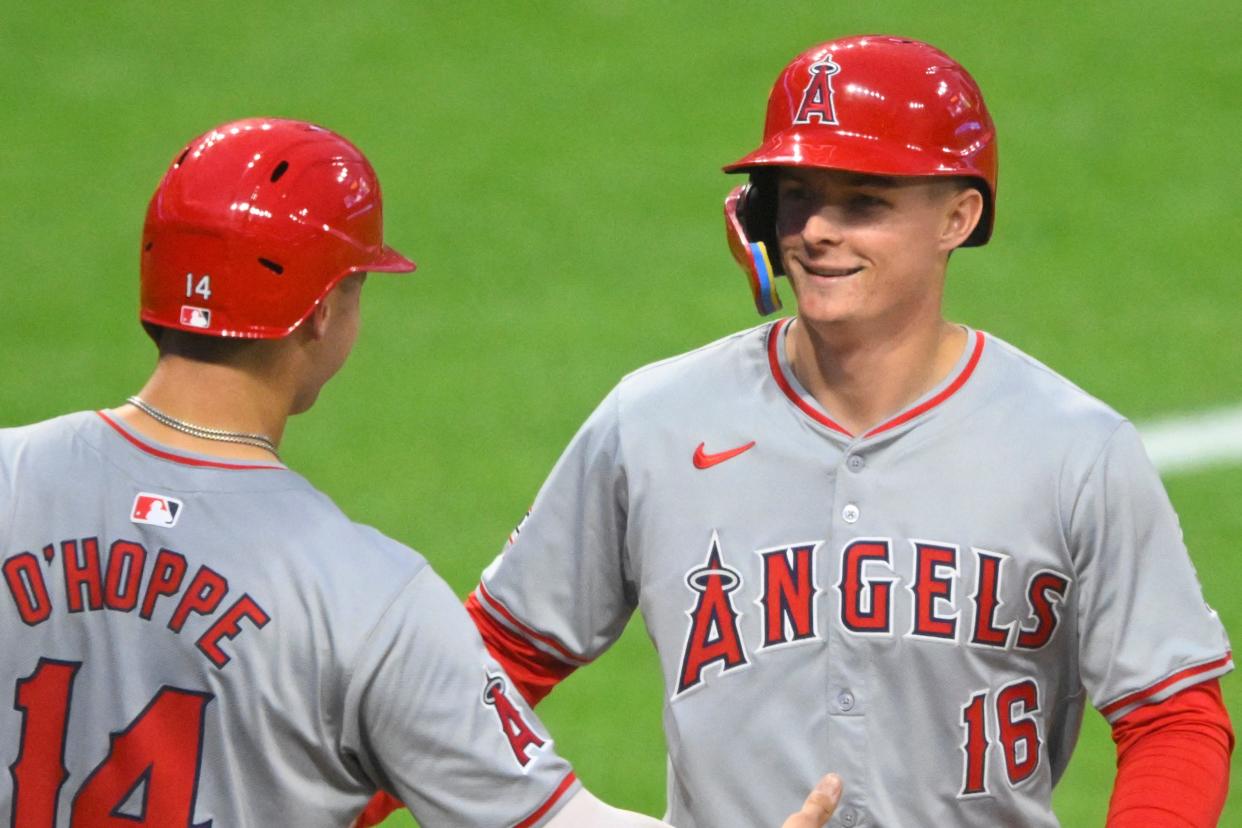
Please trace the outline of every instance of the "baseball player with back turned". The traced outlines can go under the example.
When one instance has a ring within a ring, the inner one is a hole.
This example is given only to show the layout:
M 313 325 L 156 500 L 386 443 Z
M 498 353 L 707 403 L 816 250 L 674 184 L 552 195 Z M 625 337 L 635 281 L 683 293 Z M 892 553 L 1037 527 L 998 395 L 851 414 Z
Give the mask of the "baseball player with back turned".
M 817 767 L 833 767 L 846 783 L 833 826 L 1055 826 L 1051 791 L 1066 768 L 1088 700 L 1109 721 L 1119 750 L 1110 826 L 1213 826 L 1225 801 L 1233 735 L 1217 680 L 1234 666 L 1225 632 L 1204 600 L 1168 499 L 1131 423 L 1032 358 L 991 334 L 945 320 L 941 300 L 950 253 L 989 241 L 997 201 L 997 138 L 978 86 L 961 65 L 935 47 L 904 38 L 864 35 L 818 44 L 786 65 L 770 94 L 762 145 L 724 169 L 750 178 L 725 201 L 730 240 L 764 315 L 779 307 L 771 279 L 787 275 L 798 312 L 636 371 L 610 392 L 566 448 L 509 545 L 485 573 L 468 606 L 491 648 L 530 702 L 611 646 L 637 608 L 658 651 L 665 684 L 664 723 L 669 754 L 668 821 L 680 828 L 724 828 L 771 823 Z
M 660 826 L 663 822 L 608 807 L 587 793 L 484 646 L 459 601 L 419 555 L 369 528 L 354 523 L 275 455 L 288 417 L 306 409 L 347 358 L 359 328 L 359 297 L 367 271 L 410 272 L 415 264 L 382 243 L 381 190 L 371 165 L 352 144 L 330 131 L 294 120 L 256 119 L 226 124 L 196 139 L 178 155 L 150 201 L 142 243 L 142 319 L 161 356 L 142 392 L 114 410 L 78 413 L 0 433 L 0 689 L 9 700 L 0 716 L 0 812 L 17 828 L 169 828 L 173 826 L 345 826 L 379 788 L 403 797 L 424 826 Z M 814 828 L 828 818 L 841 786 L 829 775 L 787 822 L 787 828 Z

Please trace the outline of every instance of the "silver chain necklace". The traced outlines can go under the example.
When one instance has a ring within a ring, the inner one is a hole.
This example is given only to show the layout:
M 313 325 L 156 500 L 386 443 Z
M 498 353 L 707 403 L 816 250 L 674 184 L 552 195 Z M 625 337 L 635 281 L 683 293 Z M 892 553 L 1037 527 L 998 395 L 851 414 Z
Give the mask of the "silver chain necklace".
M 152 406 L 136 395 L 126 398 L 128 402 L 158 422 L 170 428 L 192 436 L 204 439 L 223 442 L 248 445 L 267 450 L 279 459 L 276 446 L 272 440 L 262 434 L 231 431 L 200 426 L 173 417 Z

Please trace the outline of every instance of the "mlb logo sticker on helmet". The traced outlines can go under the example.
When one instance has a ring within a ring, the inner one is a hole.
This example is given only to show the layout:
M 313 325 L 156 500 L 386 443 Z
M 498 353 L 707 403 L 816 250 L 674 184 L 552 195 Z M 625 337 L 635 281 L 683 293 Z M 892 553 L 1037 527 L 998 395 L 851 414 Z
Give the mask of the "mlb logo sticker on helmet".
M 210 328 L 211 310 L 192 306 L 182 305 L 180 315 L 180 321 L 183 326 L 204 329 Z
M 141 492 L 136 495 L 131 512 L 130 518 L 131 522 L 166 527 L 171 527 L 175 525 L 180 514 L 183 504 L 180 500 L 159 494 Z

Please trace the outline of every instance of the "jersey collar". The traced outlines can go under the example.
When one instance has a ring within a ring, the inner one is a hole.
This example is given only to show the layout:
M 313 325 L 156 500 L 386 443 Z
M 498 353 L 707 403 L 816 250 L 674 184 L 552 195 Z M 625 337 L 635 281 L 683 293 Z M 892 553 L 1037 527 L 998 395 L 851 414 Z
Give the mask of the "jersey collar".
M 786 359 L 784 342 L 792 316 L 775 321 L 768 330 L 766 344 L 769 367 L 775 382 L 782 392 L 803 414 L 832 431 L 851 440 L 857 439 L 855 435 L 831 418 L 799 383 Z M 890 431 L 939 406 L 961 389 L 974 373 L 984 349 L 985 339 L 983 332 L 967 329 L 968 347 L 949 378 L 926 396 L 904 411 L 865 432 L 859 439 L 867 439 Z
M 180 452 L 152 443 L 102 411 L 96 411 L 97 416 L 134 447 L 145 453 L 158 458 L 183 465 L 202 468 L 233 470 L 287 470 L 283 464 L 268 464 L 229 462 L 213 459 L 207 456 Z

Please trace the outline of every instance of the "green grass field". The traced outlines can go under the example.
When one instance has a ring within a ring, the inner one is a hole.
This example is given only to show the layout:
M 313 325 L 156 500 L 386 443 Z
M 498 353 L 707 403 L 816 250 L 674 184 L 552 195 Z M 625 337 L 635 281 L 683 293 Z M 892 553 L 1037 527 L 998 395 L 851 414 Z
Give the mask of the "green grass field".
M 733 182 L 719 170 L 758 142 L 769 84 L 791 55 L 821 39 L 866 31 L 898 32 L 938 43 L 961 60 L 981 82 L 1000 130 L 1001 176 L 996 237 L 989 247 L 955 256 L 948 301 L 951 316 L 1014 342 L 1136 420 L 1242 401 L 1242 318 L 1236 252 L 1242 220 L 1236 157 L 1242 94 L 1242 44 L 1235 5 L 1223 0 L 929 4 L 908 0 L 879 4 L 590 1 L 474 4 L 378 1 L 349 3 L 31 4 L 7 10 L 0 28 L 0 254 L 0 426 L 119 403 L 145 380 L 155 354 L 136 322 L 138 241 L 146 199 L 182 142 L 217 122 L 253 114 L 314 119 L 353 138 L 370 155 L 384 182 L 389 240 L 421 265 L 412 279 L 373 278 L 367 287 L 364 333 L 352 363 L 285 435 L 284 457 L 356 517 L 423 551 L 460 594 L 472 588 L 578 424 L 624 372 L 757 322 L 747 291 L 725 248 L 719 203 Z M 638 623 L 608 655 L 570 680 L 539 710 L 590 789 L 615 804 L 659 814 L 664 802 L 659 679 L 650 644 Z M 1242 468 L 1225 468 L 1168 479 L 1206 594 L 1236 637 L 1242 629 L 1236 546 L 1242 534 Z M 1055 797 L 1066 826 L 1103 825 L 1114 752 L 1103 720 L 1090 712 L 1078 752 Z M 1223 682 L 1235 723 L 1242 721 L 1242 681 L 1233 674 Z M 1233 795 L 1221 824 L 1242 825 L 1242 796 Z

